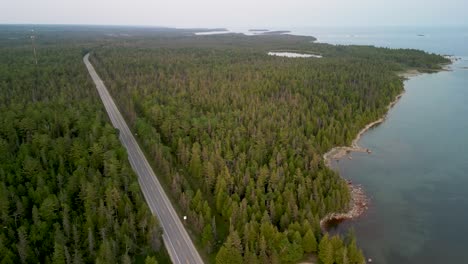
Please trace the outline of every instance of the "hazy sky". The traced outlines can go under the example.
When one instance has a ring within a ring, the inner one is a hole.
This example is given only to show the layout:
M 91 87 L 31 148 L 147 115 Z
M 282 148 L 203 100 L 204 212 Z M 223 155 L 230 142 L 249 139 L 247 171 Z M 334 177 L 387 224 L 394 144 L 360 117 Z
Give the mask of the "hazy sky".
M 230 1 L 216 0 L 78 0 L 0 0 L 0 23 L 64 24 L 151 25 L 183 27 L 248 27 L 252 26 L 277 27 L 312 26 L 378 26 L 411 25 L 416 26 L 457 25 L 468 25 L 468 0 L 315 0 L 290 0 L 286 1 L 270 0 L 234 0 Z

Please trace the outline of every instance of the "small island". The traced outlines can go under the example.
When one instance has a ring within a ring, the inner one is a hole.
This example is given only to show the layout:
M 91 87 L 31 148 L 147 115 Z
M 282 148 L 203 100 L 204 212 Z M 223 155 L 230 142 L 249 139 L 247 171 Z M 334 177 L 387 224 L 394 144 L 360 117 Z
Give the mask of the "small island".
M 279 30 L 277 31 L 269 31 L 261 33 L 261 35 L 279 35 L 284 34 L 291 33 L 291 31 L 283 30 Z
M 210 35 L 223 34 L 232 33 L 232 32 L 225 28 L 191 28 L 190 27 L 189 32 L 195 35 Z
M 252 32 L 265 32 L 270 30 L 267 29 L 250 29 L 247 31 Z
M 188 30 L 196 32 L 221 32 L 228 31 L 228 29 L 224 28 L 188 28 L 190 29 L 186 29 Z

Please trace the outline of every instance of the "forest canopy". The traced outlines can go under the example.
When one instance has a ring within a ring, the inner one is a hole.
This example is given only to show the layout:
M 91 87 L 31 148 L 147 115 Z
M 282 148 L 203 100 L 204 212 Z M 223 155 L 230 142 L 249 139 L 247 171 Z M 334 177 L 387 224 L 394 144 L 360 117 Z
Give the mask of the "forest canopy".
M 16 40 L 13 45 L 3 42 L 0 46 L 0 263 L 132 263 L 136 260 L 156 257 L 163 260 L 167 258 L 162 247 L 161 229 L 145 202 L 136 177 L 128 163 L 125 149 L 121 146 L 116 133 L 109 122 L 98 96 L 82 62 L 81 48 L 65 44 L 47 44 L 41 41 L 52 42 L 55 38 L 39 39 L 35 45 L 39 61 L 36 65 L 30 40 L 28 35 L 23 41 Z M 10 35 L 2 31 L 1 38 Z
M 213 36 L 185 36 L 114 43 L 93 49 L 91 58 L 147 152 L 182 213 L 188 215 L 189 225 L 204 250 L 213 255 L 215 263 L 294 263 L 303 258 L 304 254 L 317 252 L 322 263 L 362 263 L 363 258 L 353 237 L 344 241 L 337 237 L 324 237 L 319 226 L 319 220 L 329 213 L 348 210 L 350 196 L 347 185 L 336 173 L 325 166 L 321 156 L 333 146 L 349 144 L 363 126 L 385 114 L 387 105 L 403 90 L 402 80 L 396 73 L 412 68 L 427 72 L 440 68 L 440 64 L 447 62 L 445 58 L 415 50 L 398 50 L 365 46 L 337 46 L 313 43 L 313 38 L 287 35 L 271 36 L 245 36 L 238 34 Z M 269 50 L 289 50 L 323 55 L 323 58 L 281 58 L 266 55 Z
M 90 52 L 92 61 L 145 151 L 180 215 L 187 215 L 187 228 L 208 262 L 225 263 L 296 263 L 310 253 L 317 255 L 320 263 L 363 263 L 364 259 L 353 236 L 342 238 L 321 233 L 319 222 L 328 213 L 348 210 L 350 195 L 346 182 L 324 165 L 322 155 L 335 145 L 348 145 L 361 128 L 384 114 L 387 106 L 403 89 L 403 81 L 396 73 L 412 68 L 427 71 L 439 69 L 445 58 L 415 50 L 398 50 L 365 46 L 338 46 L 314 43 L 312 37 L 285 35 L 246 36 L 239 34 L 195 36 L 191 30 L 172 30 L 164 28 L 70 27 L 44 26 L 31 33 L 26 26 L 0 27 L 0 152 L 0 205 L 1 209 L 0 260 L 6 263 L 29 262 L 54 263 L 128 262 L 138 258 L 152 260 L 154 255 L 161 258 L 160 228 L 148 209 L 115 131 L 111 126 L 81 60 L 83 55 Z M 266 55 L 270 50 L 285 50 L 321 54 L 323 58 L 280 58 Z M 30 34 L 35 36 L 38 64 L 34 62 Z

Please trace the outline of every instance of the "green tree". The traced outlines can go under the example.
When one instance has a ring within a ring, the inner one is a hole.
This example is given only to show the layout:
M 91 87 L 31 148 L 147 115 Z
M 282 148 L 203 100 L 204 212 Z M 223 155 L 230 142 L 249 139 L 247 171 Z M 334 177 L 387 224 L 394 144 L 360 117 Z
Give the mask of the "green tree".
M 317 241 L 313 232 L 309 229 L 304 236 L 302 241 L 303 243 L 303 248 L 306 253 L 310 253 L 318 251 L 317 250 Z
M 216 256 L 216 263 L 219 264 L 239 264 L 243 263 L 243 259 L 241 254 L 240 253 L 236 248 L 231 245 L 226 245 L 226 244 L 221 247 Z
M 334 260 L 334 256 L 333 247 L 329 239 L 329 238 L 328 234 L 324 234 L 326 235 L 320 240 L 319 247 L 318 256 L 320 263 L 325 264 L 333 264 Z
M 66 262 L 65 258 L 65 254 L 64 250 L 63 245 L 61 245 L 55 242 L 54 249 L 52 260 L 53 264 L 65 264 Z
M 209 250 L 210 251 L 213 239 L 212 227 L 211 224 L 207 224 L 203 229 L 202 236 L 202 242 L 203 246 L 208 248 Z
M 201 178 L 202 168 L 202 162 L 200 156 L 200 145 L 196 142 L 195 142 L 192 147 L 191 157 L 190 164 L 190 171 L 193 176 L 199 179 Z
M 155 257 L 149 256 L 147 256 L 145 260 L 145 264 L 158 264 L 158 263 Z
M 300 245 L 296 243 L 289 243 L 286 238 L 282 244 L 282 249 L 280 253 L 280 257 L 281 263 L 297 263 L 303 256 L 303 250 L 302 245 Z
M 366 262 L 362 253 L 357 247 L 355 239 L 354 238 L 348 246 L 348 259 L 350 264 L 362 264 Z

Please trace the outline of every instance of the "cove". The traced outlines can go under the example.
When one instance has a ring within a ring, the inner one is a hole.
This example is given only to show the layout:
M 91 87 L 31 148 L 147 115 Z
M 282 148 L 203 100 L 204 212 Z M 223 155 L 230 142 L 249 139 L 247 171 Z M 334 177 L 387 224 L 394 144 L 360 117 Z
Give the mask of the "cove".
M 366 132 L 360 140 L 358 145 L 372 150 L 372 154 L 362 153 L 351 153 L 353 159 L 343 158 L 337 163 L 333 165 L 343 177 L 361 184 L 370 199 L 369 209 L 364 215 L 356 219 L 340 223 L 331 229 L 332 233 L 345 233 L 350 228 L 354 229 L 366 257 L 372 258 L 374 263 L 467 263 L 468 257 L 465 251 L 468 240 L 468 159 L 468 74 L 464 69 L 468 64 L 468 58 L 464 57 L 451 66 L 452 70 L 433 74 L 425 74 L 410 78 L 405 84 L 406 92 L 399 101 L 389 112 L 385 121 L 376 127 Z

